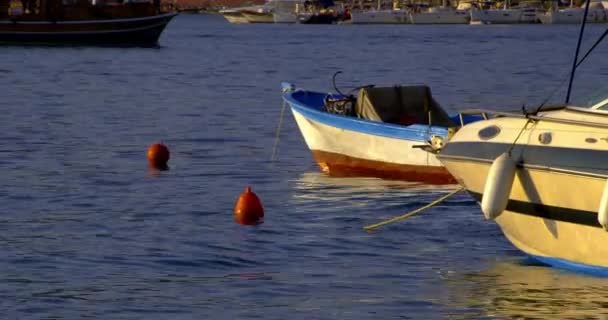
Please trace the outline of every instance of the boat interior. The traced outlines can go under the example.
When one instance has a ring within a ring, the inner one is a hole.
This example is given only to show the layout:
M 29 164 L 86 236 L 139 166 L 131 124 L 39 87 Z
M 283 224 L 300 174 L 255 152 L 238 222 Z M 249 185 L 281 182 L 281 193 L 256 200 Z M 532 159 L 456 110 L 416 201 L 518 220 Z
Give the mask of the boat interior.
M 402 125 L 419 124 L 431 124 L 435 126 L 454 127 L 455 123 L 433 98 L 429 86 L 420 85 L 419 86 L 370 87 L 359 90 L 355 105 L 355 113 L 357 117 L 369 120 Z
M 434 99 L 428 86 L 421 85 L 417 86 L 395 86 L 383 87 L 365 86 L 358 89 L 357 95 L 325 93 L 291 89 L 290 98 L 306 106 L 320 111 L 372 121 L 401 125 L 419 124 L 446 127 L 459 127 L 465 124 L 483 119 L 482 113 L 448 115 Z

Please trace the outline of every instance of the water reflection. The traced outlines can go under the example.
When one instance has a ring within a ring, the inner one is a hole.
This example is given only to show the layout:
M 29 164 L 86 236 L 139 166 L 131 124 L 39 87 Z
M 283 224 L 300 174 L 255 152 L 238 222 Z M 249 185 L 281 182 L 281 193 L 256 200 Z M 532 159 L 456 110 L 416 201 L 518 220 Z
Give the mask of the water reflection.
M 494 263 L 490 268 L 479 272 L 446 276 L 448 291 L 446 304 L 452 319 L 469 319 L 473 316 L 487 318 L 511 319 L 515 318 L 522 319 L 608 319 L 608 278 L 596 278 L 580 274 L 568 272 L 546 266 L 532 263 L 529 259 Z
M 386 194 L 397 193 L 401 196 L 409 194 L 416 194 L 434 192 L 438 192 L 442 193 L 454 190 L 458 186 L 454 185 L 432 185 L 410 182 L 361 177 L 332 177 L 320 172 L 305 172 L 294 182 L 294 189 L 296 190 L 295 197 L 305 199 L 316 198 L 319 200 L 340 200 L 341 196 L 350 198 L 354 195 L 359 194 L 364 194 L 368 197 L 373 198 L 378 198 L 388 196 Z

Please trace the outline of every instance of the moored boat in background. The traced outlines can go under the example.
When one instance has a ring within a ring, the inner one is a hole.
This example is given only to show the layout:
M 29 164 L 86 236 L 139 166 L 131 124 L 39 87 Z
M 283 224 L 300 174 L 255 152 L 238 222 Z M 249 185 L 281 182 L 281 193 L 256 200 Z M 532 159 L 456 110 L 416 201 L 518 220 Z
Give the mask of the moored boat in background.
M 580 24 L 583 19 L 584 12 L 584 8 L 566 8 L 564 9 L 560 9 L 552 10 L 538 16 L 540 20 L 543 24 Z M 601 23 L 606 22 L 606 11 L 602 8 L 591 8 L 587 15 L 587 19 L 588 23 Z
M 0 13 L 0 42 L 5 43 L 30 44 L 48 44 L 52 45 L 65 44 L 139 46 L 152 46 L 157 44 L 159 36 L 170 21 L 177 13 L 160 13 L 160 2 L 112 3 L 98 1 L 88 2 L 70 2 L 58 0 L 28 1 L 10 0 L 8 15 L 3 16 L 4 12 Z M 22 3 L 21 8 L 17 3 Z
M 240 12 L 249 23 L 274 23 L 273 8 L 268 5 L 262 5 L 258 6 L 250 7 L 240 9 Z
M 250 23 L 247 19 L 238 8 L 233 8 L 235 9 L 228 9 L 220 10 L 219 12 L 228 22 L 236 24 L 245 23 Z
M 412 24 L 468 24 L 470 20 L 470 14 L 468 10 L 459 10 L 446 6 L 441 7 L 431 7 L 420 10 L 414 10 L 409 13 L 409 19 Z
M 404 10 L 384 9 L 382 10 L 358 10 L 351 12 L 350 23 L 355 24 L 400 24 L 409 23 L 408 12 Z

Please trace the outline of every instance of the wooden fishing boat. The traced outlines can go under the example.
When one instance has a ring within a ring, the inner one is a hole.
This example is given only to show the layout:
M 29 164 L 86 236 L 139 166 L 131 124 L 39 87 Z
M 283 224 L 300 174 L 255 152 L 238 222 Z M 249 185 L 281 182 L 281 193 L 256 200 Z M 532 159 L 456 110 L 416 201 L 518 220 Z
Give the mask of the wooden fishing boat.
M 296 89 L 294 85 L 283 82 L 283 99 L 290 107 L 305 141 L 322 171 L 333 176 L 363 176 L 438 184 L 451 184 L 456 182 L 434 155 L 426 152 L 420 148 L 429 143 L 441 143 L 453 129 L 457 128 L 461 119 L 449 117 L 431 96 L 430 89 L 425 86 L 402 86 L 378 88 L 366 87 L 359 89 L 356 98 L 336 93 L 332 94 Z M 462 118 L 463 122 L 471 121 L 475 118 Z
M 96 1 L 90 2 L 85 1 L 71 2 L 64 0 L 9 0 L 0 0 L 0 43 L 64 45 L 65 44 L 139 46 L 152 46 L 157 45 L 159 37 L 166 26 L 177 13 L 172 12 L 166 13 L 160 13 L 160 1 L 151 2 L 113 3 Z

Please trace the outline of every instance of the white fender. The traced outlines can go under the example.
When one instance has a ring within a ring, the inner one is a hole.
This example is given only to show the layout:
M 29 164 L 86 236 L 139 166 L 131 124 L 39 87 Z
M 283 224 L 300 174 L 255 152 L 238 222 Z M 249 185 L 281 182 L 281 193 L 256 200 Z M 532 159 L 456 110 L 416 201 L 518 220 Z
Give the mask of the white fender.
M 495 159 L 490 168 L 486 181 L 482 197 L 481 205 L 482 211 L 486 219 L 492 220 L 498 217 L 506 208 L 511 191 L 516 171 L 516 162 L 510 157 L 508 153 L 504 153 Z
M 608 180 L 607 183 L 606 183 L 602 194 L 598 212 L 598 221 L 602 227 L 606 230 L 608 230 Z

